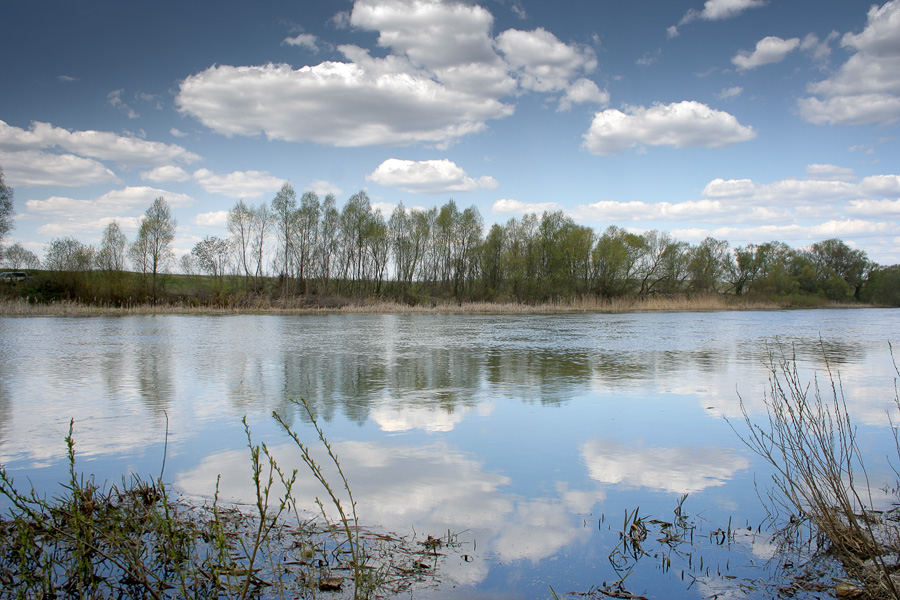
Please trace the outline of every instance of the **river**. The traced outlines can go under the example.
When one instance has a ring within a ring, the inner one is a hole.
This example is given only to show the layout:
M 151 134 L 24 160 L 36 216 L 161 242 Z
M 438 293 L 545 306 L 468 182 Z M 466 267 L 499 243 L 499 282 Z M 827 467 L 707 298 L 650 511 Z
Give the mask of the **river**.
M 628 590 L 652 597 L 683 598 L 752 594 L 736 583 L 778 575 L 772 540 L 764 534 L 765 509 L 756 492 L 769 479 L 770 469 L 741 443 L 741 398 L 752 419 L 763 419 L 768 380 L 767 359 L 772 352 L 794 356 L 803 376 L 828 385 L 828 368 L 839 379 L 860 437 L 874 489 L 896 478 L 884 457 L 894 452 L 887 413 L 897 416 L 890 343 L 900 341 L 900 309 L 855 309 L 740 312 L 535 315 L 128 316 L 112 318 L 0 317 L 0 461 L 17 481 L 30 481 L 39 491 L 54 493 L 67 468 L 64 437 L 73 418 L 78 465 L 102 481 L 117 481 L 124 474 L 158 475 L 165 459 L 164 477 L 189 497 L 210 498 L 221 474 L 220 497 L 237 501 L 250 500 L 248 443 L 241 420 L 245 415 L 255 443 L 264 441 L 283 466 L 301 467 L 296 448 L 270 415 L 276 410 L 313 446 L 315 432 L 294 399 L 305 398 L 335 449 L 352 488 L 363 524 L 395 533 L 441 536 L 453 531 L 464 550 L 445 557 L 438 589 L 421 589 L 415 597 L 549 598 L 551 593 L 587 592 L 622 575 L 615 569 L 618 532 L 628 511 L 668 520 L 681 499 L 703 535 L 729 528 L 743 532 L 724 548 L 704 547 L 705 567 L 659 546 L 639 560 L 627 579 Z M 316 484 L 304 479 L 311 511 Z

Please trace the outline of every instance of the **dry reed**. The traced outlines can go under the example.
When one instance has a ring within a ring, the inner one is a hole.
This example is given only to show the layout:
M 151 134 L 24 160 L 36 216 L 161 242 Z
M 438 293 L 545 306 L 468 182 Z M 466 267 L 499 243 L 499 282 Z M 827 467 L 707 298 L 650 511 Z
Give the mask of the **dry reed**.
M 553 314 L 586 313 L 611 314 L 641 312 L 699 312 L 745 310 L 775 310 L 787 307 L 773 302 L 717 295 L 696 296 L 662 296 L 646 298 L 633 297 L 606 299 L 588 296 L 537 303 L 503 302 L 455 302 L 435 300 L 429 304 L 411 305 L 394 301 L 373 299 L 357 301 L 334 298 L 299 298 L 287 301 L 259 298 L 233 305 L 202 304 L 183 302 L 152 304 L 126 304 L 122 306 L 65 301 L 46 303 L 33 303 L 23 299 L 0 300 L 0 315 L 11 316 L 113 316 L 159 314 L 198 314 L 221 315 L 246 314 Z

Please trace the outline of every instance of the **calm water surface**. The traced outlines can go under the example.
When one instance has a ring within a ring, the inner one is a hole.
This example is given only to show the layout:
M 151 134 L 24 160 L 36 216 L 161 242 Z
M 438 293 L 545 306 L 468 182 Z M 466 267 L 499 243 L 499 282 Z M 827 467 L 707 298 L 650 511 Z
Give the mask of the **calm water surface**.
M 875 482 L 890 482 L 894 476 L 884 458 L 893 448 L 885 412 L 893 407 L 895 375 L 888 344 L 900 342 L 900 310 L 819 310 L 815 311 L 533 316 L 388 315 L 368 316 L 152 316 L 109 318 L 0 318 L 0 461 L 15 478 L 52 493 L 66 469 L 64 437 L 74 417 L 79 464 L 102 480 L 117 481 L 123 473 L 159 474 L 168 425 L 167 479 L 189 496 L 210 497 L 221 474 L 220 495 L 236 500 L 250 499 L 247 441 L 240 418 L 247 416 L 255 442 L 265 442 L 284 467 L 300 466 L 299 455 L 273 421 L 272 411 L 282 414 L 311 443 L 311 428 L 291 399 L 306 398 L 337 451 L 366 524 L 402 534 L 459 534 L 467 556 L 451 555 L 443 562 L 441 589 L 417 592 L 417 597 L 548 598 L 550 585 L 557 593 L 582 592 L 619 578 L 610 559 L 626 510 L 670 520 L 680 497 L 702 533 L 729 526 L 756 529 L 766 516 L 753 485 L 767 479 L 769 470 L 742 445 L 725 418 L 739 418 L 742 397 L 752 416 L 760 417 L 767 385 L 766 356 L 775 347 L 795 354 L 805 375 L 827 377 L 827 367 L 840 376 Z M 629 591 L 665 598 L 766 597 L 734 582 L 776 576 L 768 536 L 740 535 L 729 548 L 702 548 L 707 563 L 700 569 L 693 558 L 673 554 L 667 566 L 658 548 L 641 559 L 627 580 Z M 310 510 L 317 490 L 312 481 L 304 482 Z

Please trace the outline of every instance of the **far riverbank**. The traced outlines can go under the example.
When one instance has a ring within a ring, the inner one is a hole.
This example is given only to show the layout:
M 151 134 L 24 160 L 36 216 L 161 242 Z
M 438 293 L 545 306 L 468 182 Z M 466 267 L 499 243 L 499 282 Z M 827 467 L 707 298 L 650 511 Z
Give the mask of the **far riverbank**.
M 266 300 L 232 305 L 200 304 L 193 302 L 173 302 L 165 304 L 136 303 L 119 306 L 68 301 L 36 303 L 21 299 L 0 300 L 0 316 L 110 316 L 144 314 L 430 314 L 555 314 L 580 313 L 679 312 L 701 312 L 755 310 L 777 310 L 801 308 L 873 308 L 870 304 L 824 302 L 800 305 L 794 303 L 716 295 L 698 296 L 659 296 L 647 298 L 623 298 L 607 300 L 589 297 L 541 303 L 491 302 L 445 302 L 411 305 L 398 302 L 367 299 L 361 300 L 327 297 L 292 302 L 275 302 Z

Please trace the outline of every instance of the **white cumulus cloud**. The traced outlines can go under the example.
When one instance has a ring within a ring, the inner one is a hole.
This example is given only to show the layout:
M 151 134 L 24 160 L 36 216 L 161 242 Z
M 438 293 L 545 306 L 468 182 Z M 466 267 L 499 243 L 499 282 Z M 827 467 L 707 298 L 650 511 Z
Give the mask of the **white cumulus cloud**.
M 547 211 L 553 211 L 560 210 L 561 206 L 557 203 L 553 202 L 539 203 L 527 203 L 512 199 L 500 199 L 492 205 L 491 212 L 497 214 L 523 215 L 531 213 L 536 214 L 541 214 Z
M 484 129 L 486 120 L 509 116 L 514 108 L 495 99 L 450 89 L 424 74 L 417 74 L 406 61 L 396 57 L 372 58 L 361 49 L 345 46 L 341 49 L 354 56 L 355 62 L 328 62 L 295 70 L 286 64 L 244 67 L 214 66 L 182 81 L 176 102 L 181 112 L 194 116 L 211 129 L 226 136 L 266 134 L 267 138 L 298 142 L 316 142 L 334 146 L 407 145 L 419 142 L 446 143 Z
M 584 444 L 580 451 L 592 478 L 602 483 L 643 487 L 682 494 L 699 492 L 707 488 L 723 485 L 739 471 L 750 466 L 747 458 L 725 448 L 677 447 L 672 448 L 635 446 L 612 440 L 593 440 Z
M 741 70 L 753 69 L 763 65 L 781 62 L 785 59 L 788 54 L 800 46 L 800 38 L 783 39 L 776 36 L 769 36 L 758 41 L 753 52 L 742 51 L 732 58 L 732 62 Z
M 654 105 L 648 108 L 640 106 L 626 108 L 625 112 L 615 109 L 609 109 L 596 114 L 589 130 L 584 136 L 584 147 L 593 154 L 610 155 L 622 152 L 639 145 L 683 147 L 704 147 L 713 148 L 722 147 L 753 139 L 757 134 L 752 127 L 741 125 L 731 113 L 715 110 L 704 104 L 694 101 L 684 101 L 665 105 Z
M 171 165 L 165 165 L 153 169 L 149 171 L 141 172 L 140 176 L 142 180 L 149 181 L 154 183 L 173 182 L 184 182 L 190 180 L 190 176 L 185 170 L 180 167 Z
M 139 215 L 149 207 L 155 199 L 161 196 L 174 208 L 185 207 L 194 203 L 192 197 L 146 186 L 130 186 L 122 189 L 113 190 L 93 198 L 74 198 L 55 196 L 40 200 L 32 199 L 25 202 L 26 211 L 40 214 L 47 222 L 38 228 L 38 232 L 54 236 L 70 234 L 74 231 L 97 235 L 108 222 L 114 218 L 124 227 L 135 227 L 139 220 Z
M 749 9 L 761 7 L 766 4 L 766 0 L 706 0 L 702 10 L 692 9 L 688 10 L 679 22 L 677 26 L 670 26 L 667 31 L 670 38 L 678 35 L 678 27 L 689 23 L 699 19 L 701 20 L 714 21 L 727 19 L 735 17 Z
M 199 156 L 178 145 L 148 141 L 132 136 L 123 136 L 115 133 L 90 130 L 82 131 L 72 131 L 41 122 L 32 122 L 30 129 L 26 130 L 0 121 L 0 149 L 15 150 L 37 150 L 59 148 L 79 156 L 101 160 L 105 160 L 133 166 L 149 166 L 169 164 L 174 161 L 190 163 L 200 160 Z
M 453 192 L 467 192 L 479 189 L 495 189 L 498 184 L 491 176 L 485 176 L 475 179 L 468 176 L 465 171 L 453 162 L 446 159 L 436 160 L 416 161 L 396 159 L 387 159 L 365 178 L 382 186 L 397 187 L 411 193 L 424 193 L 435 194 Z
M 229 211 L 225 210 L 218 210 L 220 211 L 215 211 L 197 214 L 194 220 L 195 224 L 202 227 L 226 227 Z
M 798 107 L 804 119 L 815 124 L 838 124 L 845 125 L 886 124 L 900 120 L 900 0 L 892 0 L 881 6 L 872 6 L 869 10 L 866 28 L 858 34 L 849 33 L 843 36 L 841 45 L 856 51 L 834 75 L 824 80 L 810 84 L 806 90 L 812 95 L 799 100 Z
M 216 65 L 182 80 L 176 99 L 176 106 L 214 131 L 227 136 L 265 136 L 270 139 L 317 143 L 340 147 L 428 145 L 443 149 L 465 136 L 483 131 L 490 121 L 512 115 L 516 106 L 504 100 L 525 92 L 559 94 L 559 110 L 586 103 L 607 104 L 610 95 L 584 76 L 597 69 L 597 57 L 590 46 L 565 43 L 544 28 L 528 31 L 509 29 L 492 38 L 493 15 L 481 6 L 461 1 L 409 0 L 355 0 L 351 14 L 341 13 L 335 24 L 378 33 L 377 45 L 387 51 L 382 56 L 348 43 L 337 48 L 345 58 L 296 68 L 283 64 L 242 66 Z M 304 33 L 284 41 L 310 48 L 318 42 Z
M 566 88 L 565 93 L 560 100 L 558 111 L 567 111 L 571 109 L 573 104 L 583 104 L 590 103 L 605 106 L 609 104 L 610 98 L 609 93 L 600 89 L 594 81 L 584 78 L 577 80 L 571 85 Z
M 590 73 L 597 67 L 597 60 L 594 52 L 591 48 L 568 45 L 562 42 L 553 34 L 540 28 L 533 31 L 523 31 L 512 29 L 503 32 L 497 37 L 496 44 L 503 53 L 508 63 L 513 66 L 519 76 L 524 89 L 547 92 L 563 91 L 569 87 L 569 82 L 580 73 Z
M 284 184 L 284 179 L 274 177 L 265 172 L 252 170 L 248 171 L 237 171 L 223 175 L 217 174 L 207 169 L 198 169 L 193 174 L 193 179 L 208 192 L 235 198 L 258 198 L 270 192 L 274 194 Z
M 56 154 L 32 150 L 14 152 L 0 151 L 0 163 L 4 170 L 7 183 L 13 186 L 36 186 L 49 185 L 69 187 L 76 187 L 115 182 L 119 181 L 116 175 L 101 163 L 92 159 L 79 157 L 71 154 Z

